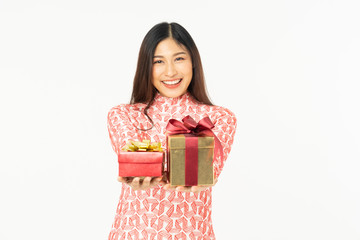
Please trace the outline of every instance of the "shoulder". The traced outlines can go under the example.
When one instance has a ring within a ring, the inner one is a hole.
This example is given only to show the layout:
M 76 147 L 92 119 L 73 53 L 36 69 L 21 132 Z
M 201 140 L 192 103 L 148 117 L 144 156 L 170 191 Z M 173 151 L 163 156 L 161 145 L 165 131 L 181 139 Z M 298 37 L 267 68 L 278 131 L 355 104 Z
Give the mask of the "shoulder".
M 210 119 L 211 119 L 216 122 L 220 122 L 229 124 L 234 125 L 236 125 L 237 121 L 237 119 L 235 115 L 232 111 L 225 107 L 219 106 L 214 106 L 216 105 L 212 106 L 210 111 L 209 114 Z
M 142 111 L 144 108 L 145 104 L 121 104 L 111 107 L 109 111 L 108 112 L 108 117 L 110 118 L 115 116 L 122 115 L 137 111 Z
M 236 117 L 234 113 L 232 111 L 225 107 L 219 106 L 213 105 L 215 106 L 211 106 L 211 112 L 219 116 L 230 117 L 236 119 Z
M 108 113 L 107 118 L 109 122 L 119 123 L 119 121 L 123 122 L 127 122 L 132 120 L 130 119 L 136 119 L 144 109 L 145 108 L 145 104 L 137 103 L 135 104 L 120 104 L 115 106 L 111 108 L 110 109 Z
M 225 107 L 219 106 L 214 106 L 216 105 L 212 106 L 214 112 L 217 112 L 218 114 L 225 115 L 233 117 L 235 117 L 235 115 L 232 111 Z
M 108 112 L 108 119 L 112 119 L 117 117 L 118 116 L 127 112 L 128 112 L 129 106 L 129 104 L 119 104 L 119 105 L 111 107 L 109 111 Z

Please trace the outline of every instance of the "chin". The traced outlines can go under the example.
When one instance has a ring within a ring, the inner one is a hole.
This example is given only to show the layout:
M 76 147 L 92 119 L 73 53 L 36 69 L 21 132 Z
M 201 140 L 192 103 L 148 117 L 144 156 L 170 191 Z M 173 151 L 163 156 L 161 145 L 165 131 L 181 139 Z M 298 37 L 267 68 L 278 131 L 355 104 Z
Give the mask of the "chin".
M 160 92 L 160 94 L 166 97 L 172 98 L 176 98 L 181 96 L 186 93 L 186 91 L 182 92 L 171 92 L 165 91 L 167 92 Z

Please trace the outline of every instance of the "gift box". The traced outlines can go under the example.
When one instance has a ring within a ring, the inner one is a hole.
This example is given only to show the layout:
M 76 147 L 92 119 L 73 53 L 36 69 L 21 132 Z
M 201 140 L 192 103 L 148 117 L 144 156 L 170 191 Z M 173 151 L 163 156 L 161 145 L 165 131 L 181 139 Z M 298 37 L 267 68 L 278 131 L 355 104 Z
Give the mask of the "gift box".
M 127 144 L 118 155 L 119 171 L 119 176 L 124 177 L 148 177 L 146 176 L 154 177 L 158 177 L 162 176 L 163 172 L 164 158 L 164 153 L 161 148 L 160 144 L 152 144 L 148 141 L 143 142 L 131 142 Z M 159 146 L 156 150 L 154 146 Z
M 171 186 L 193 186 L 200 185 L 209 186 L 214 184 L 214 171 L 213 167 L 214 149 L 214 137 L 210 136 L 198 136 L 191 134 L 177 134 L 167 136 L 168 152 L 167 161 L 169 182 Z
M 118 156 L 119 170 L 119 176 L 124 177 L 144 177 L 142 176 L 158 177 L 162 176 L 163 170 L 164 152 L 120 152 Z

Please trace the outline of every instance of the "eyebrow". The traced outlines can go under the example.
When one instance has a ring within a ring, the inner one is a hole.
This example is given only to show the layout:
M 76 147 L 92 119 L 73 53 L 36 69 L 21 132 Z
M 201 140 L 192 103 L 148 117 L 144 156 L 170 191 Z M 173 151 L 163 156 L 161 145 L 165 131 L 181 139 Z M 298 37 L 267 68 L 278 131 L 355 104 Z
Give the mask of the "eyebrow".
M 185 52 L 178 52 L 172 55 L 175 56 L 183 54 L 188 54 Z M 164 58 L 164 56 L 158 55 L 157 55 L 152 58 Z

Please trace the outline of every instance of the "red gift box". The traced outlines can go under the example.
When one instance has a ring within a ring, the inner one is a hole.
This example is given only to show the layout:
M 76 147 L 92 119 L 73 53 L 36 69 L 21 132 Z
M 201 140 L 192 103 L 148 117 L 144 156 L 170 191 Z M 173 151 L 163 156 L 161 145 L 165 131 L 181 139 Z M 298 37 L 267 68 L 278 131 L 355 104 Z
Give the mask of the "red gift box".
M 141 177 L 143 176 L 158 177 L 162 176 L 163 170 L 164 152 L 120 152 L 118 156 L 119 170 L 119 176 L 124 177 Z

